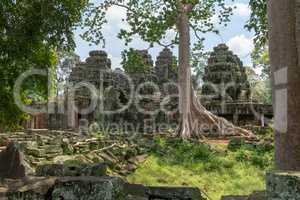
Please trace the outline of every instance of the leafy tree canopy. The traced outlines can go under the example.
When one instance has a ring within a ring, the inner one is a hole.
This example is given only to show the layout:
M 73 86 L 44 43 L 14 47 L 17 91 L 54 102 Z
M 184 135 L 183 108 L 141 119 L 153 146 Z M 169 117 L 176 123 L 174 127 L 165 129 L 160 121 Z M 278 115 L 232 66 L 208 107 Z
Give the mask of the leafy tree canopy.
M 261 47 L 257 45 L 256 45 L 252 53 L 251 54 L 252 61 L 253 63 L 253 67 L 256 68 L 260 68 L 262 69 L 261 78 L 265 80 L 265 79 L 269 79 L 270 75 L 270 65 L 269 54 L 269 50 L 267 45 L 265 45 Z
M 232 13 L 232 8 L 225 5 L 225 0 L 205 0 L 201 1 L 195 0 L 182 1 L 172 0 L 160 0 L 156 1 L 150 0 L 130 0 L 126 1 L 120 0 L 106 0 L 99 5 L 95 4 L 90 4 L 89 8 L 85 14 L 85 20 L 81 26 L 89 28 L 82 36 L 86 40 L 97 44 L 101 43 L 105 45 L 105 39 L 102 32 L 103 25 L 107 22 L 106 17 L 106 13 L 109 8 L 113 6 L 117 6 L 125 9 L 127 14 L 125 20 L 129 25 L 130 29 L 121 29 L 118 35 L 119 38 L 124 40 L 126 45 L 132 41 L 134 35 L 140 36 L 143 41 L 149 42 L 151 47 L 155 42 L 163 46 L 171 46 L 178 43 L 178 17 L 181 11 L 182 4 L 187 6 L 190 5 L 191 9 L 188 15 L 189 19 L 189 24 L 199 41 L 202 42 L 203 37 L 199 37 L 201 33 L 212 32 L 218 33 L 214 23 L 212 23 L 212 16 L 218 15 L 220 24 L 229 22 L 229 18 Z M 162 44 L 161 40 L 165 38 L 168 31 L 173 30 L 176 33 L 170 44 Z
M 267 44 L 268 38 L 268 29 L 267 10 L 267 0 L 250 0 L 249 5 L 251 9 L 251 14 L 250 19 L 246 25 L 245 27 L 250 31 L 253 30 L 255 33 L 255 43 L 259 46 L 263 46 Z
M 261 68 L 262 70 L 260 80 L 256 81 L 256 84 L 254 85 L 252 93 L 262 102 L 267 103 L 271 103 L 272 101 L 271 87 L 270 78 L 270 63 L 269 59 L 268 38 L 268 30 L 267 7 L 267 0 L 250 0 L 249 4 L 251 9 L 251 15 L 249 20 L 245 27 L 250 31 L 255 31 L 255 47 L 251 55 L 252 60 L 254 68 Z
M 74 26 L 81 18 L 81 11 L 86 5 L 86 0 L 62 0 L 58 1 L 54 0 L 43 0 L 39 1 L 25 0 L 0 0 L 0 77 L 1 75 L 0 84 L 0 129 L 10 128 L 21 123 L 25 116 L 15 105 L 13 97 L 13 87 L 17 77 L 25 71 L 31 68 L 39 68 L 46 69 L 53 68 L 57 62 L 56 50 L 63 50 L 68 51 L 74 48 L 75 44 L 73 37 Z M 25 83 L 23 90 L 23 95 L 25 100 L 25 93 L 31 94 L 30 90 L 35 92 L 39 91 L 41 95 L 47 96 L 47 77 L 33 77 Z
M 246 71 L 250 85 L 251 91 L 251 97 L 253 101 L 256 101 L 260 103 L 270 104 L 272 103 L 272 99 L 271 84 L 270 79 L 267 77 L 262 79 L 255 71 L 252 67 L 246 67 Z

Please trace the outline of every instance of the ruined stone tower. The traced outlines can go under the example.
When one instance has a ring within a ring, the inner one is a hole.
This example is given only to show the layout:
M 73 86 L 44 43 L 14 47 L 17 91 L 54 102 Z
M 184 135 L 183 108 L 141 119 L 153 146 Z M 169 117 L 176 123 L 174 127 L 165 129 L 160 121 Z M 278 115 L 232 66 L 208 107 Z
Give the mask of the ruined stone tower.
M 81 122 L 85 120 L 92 121 L 97 118 L 98 112 L 98 107 L 99 103 L 93 96 L 91 89 L 98 89 L 103 86 L 104 88 L 110 86 L 112 81 L 110 70 L 111 72 L 111 62 L 107 55 L 106 51 L 91 51 L 88 57 L 85 62 L 79 62 L 76 66 L 72 71 L 69 78 L 69 82 L 71 87 L 76 90 L 73 94 L 71 89 L 67 92 L 69 93 L 68 97 L 74 99 L 77 110 L 74 107 L 70 99 L 68 99 L 69 106 L 68 104 L 68 126 L 73 128 L 79 126 Z M 92 108 L 92 103 L 96 103 L 98 105 L 94 108 Z M 78 110 L 82 113 L 87 113 L 85 114 L 78 114 Z M 92 110 L 85 112 L 82 110 Z
M 204 84 L 202 88 L 202 95 L 206 96 L 206 100 L 219 100 L 228 101 L 249 100 L 250 91 L 250 87 L 245 70 L 241 61 L 237 56 L 233 54 L 225 44 L 221 44 L 215 47 L 208 60 L 208 64 L 205 69 L 204 77 L 203 78 Z
M 170 49 L 166 48 L 164 48 L 162 52 L 160 52 L 159 56 L 158 56 L 156 61 L 155 72 L 160 81 L 162 82 L 170 80 L 176 81 L 177 79 L 177 66 L 175 60 L 176 60 L 172 53 Z

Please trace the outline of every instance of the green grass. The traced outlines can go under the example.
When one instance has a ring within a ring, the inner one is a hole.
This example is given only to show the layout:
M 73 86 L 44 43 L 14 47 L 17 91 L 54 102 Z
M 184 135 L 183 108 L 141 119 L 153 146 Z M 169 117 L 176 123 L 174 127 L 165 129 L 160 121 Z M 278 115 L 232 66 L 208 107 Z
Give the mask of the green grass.
M 235 151 L 228 151 L 225 147 L 217 148 L 213 148 L 207 145 L 191 141 L 183 141 L 179 139 L 157 137 L 155 140 L 155 146 L 146 162 L 140 165 L 138 169 L 132 174 L 127 177 L 128 181 L 132 183 L 136 183 L 154 186 L 192 186 L 197 187 L 207 194 L 213 200 L 219 200 L 222 195 L 243 195 L 252 193 L 254 191 L 265 189 L 264 177 L 265 171 L 271 168 L 272 164 L 273 150 L 265 149 L 262 147 L 253 147 L 249 145 L 244 145 L 239 149 Z

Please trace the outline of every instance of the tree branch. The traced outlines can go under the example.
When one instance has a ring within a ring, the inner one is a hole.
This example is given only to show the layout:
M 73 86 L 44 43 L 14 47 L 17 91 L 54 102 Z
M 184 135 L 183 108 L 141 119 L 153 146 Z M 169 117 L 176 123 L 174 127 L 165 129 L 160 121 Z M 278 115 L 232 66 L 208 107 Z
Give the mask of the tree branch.
M 193 30 L 195 35 L 198 40 L 202 40 L 203 39 L 199 36 L 195 26 L 193 26 L 190 22 L 190 25 Z
M 134 13 L 137 14 L 137 12 L 129 7 L 129 6 L 122 4 L 117 3 L 113 3 L 113 5 L 118 6 L 124 8 L 129 11 Z
M 158 45 L 162 46 L 166 48 L 167 48 L 173 45 L 177 44 L 177 42 L 176 42 L 178 39 L 178 33 L 177 31 L 175 38 L 174 42 L 173 42 L 169 44 L 163 44 L 159 41 L 157 41 Z
M 117 2 L 111 2 L 110 6 L 117 6 L 125 9 L 135 14 L 139 14 L 134 10 L 129 7 L 129 6 L 122 4 L 121 4 Z M 102 9 L 103 8 L 103 4 L 97 7 L 98 9 Z

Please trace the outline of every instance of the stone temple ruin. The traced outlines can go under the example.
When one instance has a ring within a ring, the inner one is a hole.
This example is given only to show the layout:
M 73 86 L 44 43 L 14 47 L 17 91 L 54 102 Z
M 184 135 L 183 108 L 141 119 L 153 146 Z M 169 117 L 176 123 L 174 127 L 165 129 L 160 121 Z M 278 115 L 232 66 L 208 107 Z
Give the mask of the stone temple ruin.
M 265 105 L 255 101 L 255 99 L 251 99 L 251 90 L 247 75 L 243 64 L 236 54 L 235 56 L 225 44 L 219 44 L 210 55 L 207 66 L 205 67 L 205 71 L 203 79 L 204 83 L 202 87 L 202 91 L 201 102 L 208 110 L 217 115 L 225 118 L 233 123 L 241 126 L 251 124 L 264 126 L 265 122 L 265 117 L 272 118 L 273 114 L 273 110 L 271 105 Z
M 167 94 L 178 94 L 177 88 L 173 87 L 171 83 L 176 83 L 177 79 L 177 71 L 173 64 L 174 57 L 169 49 L 165 48 L 157 58 L 155 66 L 153 66 L 153 61 L 150 55 L 146 50 L 138 51 L 145 63 L 151 67 L 150 72 L 144 73 L 133 73 L 127 74 L 120 69 L 111 70 L 111 62 L 104 51 L 91 51 L 89 56 L 85 62 L 78 63 L 71 73 L 69 79 L 69 88 L 66 89 L 67 94 L 64 101 L 60 103 L 55 102 L 53 106 L 56 113 L 48 115 L 49 124 L 47 128 L 54 129 L 77 129 L 82 126 L 96 122 L 110 129 L 115 129 L 114 125 L 118 125 L 122 124 L 124 129 L 129 130 L 153 130 L 156 123 L 167 123 L 169 124 L 176 123 L 177 98 L 169 100 L 163 108 L 168 111 L 176 110 L 170 114 L 160 111 L 160 105 Z M 100 98 L 93 98 L 93 91 L 87 88 L 91 88 L 96 93 L 101 93 Z M 137 95 L 151 95 L 151 98 L 144 98 Z M 84 112 L 88 108 L 92 108 L 90 112 Z M 64 113 L 58 113 L 59 110 L 64 110 Z M 74 98 L 74 104 L 70 101 Z M 155 88 L 153 84 L 159 87 Z
M 174 85 L 177 81 L 177 68 L 174 64 L 174 57 L 170 49 L 166 48 L 159 54 L 154 67 L 152 57 L 146 50 L 138 51 L 145 63 L 151 67 L 150 72 L 140 73 L 126 73 L 120 69 L 111 69 L 111 62 L 105 51 L 91 51 L 85 62 L 79 62 L 72 71 L 69 78 L 69 86 L 66 90 L 66 94 L 62 101 L 52 103 L 54 112 L 45 117 L 47 123 L 37 128 L 47 128 L 56 130 L 61 129 L 77 129 L 88 125 L 95 122 L 111 130 L 116 129 L 116 125 L 127 130 L 146 131 L 165 131 L 177 125 L 178 121 L 178 89 Z M 225 44 L 219 44 L 211 54 L 204 73 L 201 101 L 206 108 L 213 113 L 229 120 L 236 124 L 241 125 L 251 124 L 264 126 L 266 117 L 272 118 L 272 106 L 259 103 L 252 100 L 250 87 L 245 69 L 239 58 L 231 52 Z M 166 124 L 171 125 L 168 127 L 160 127 L 160 124 Z M 92 112 L 87 112 L 87 108 L 91 108 Z M 173 97 L 168 100 L 167 95 Z M 115 112 L 107 114 L 109 110 Z M 153 87 L 154 83 L 158 88 Z

